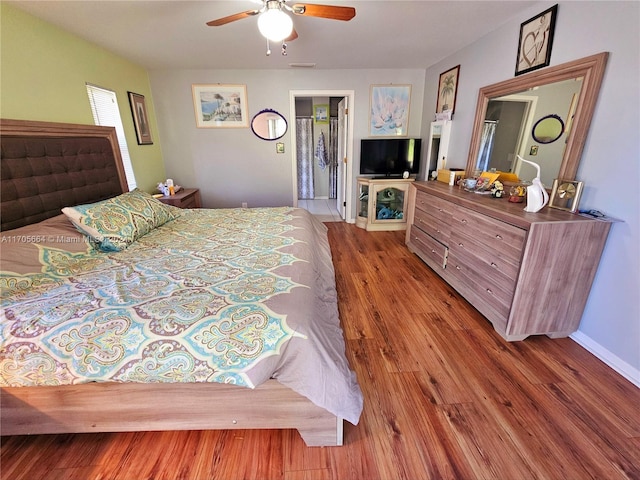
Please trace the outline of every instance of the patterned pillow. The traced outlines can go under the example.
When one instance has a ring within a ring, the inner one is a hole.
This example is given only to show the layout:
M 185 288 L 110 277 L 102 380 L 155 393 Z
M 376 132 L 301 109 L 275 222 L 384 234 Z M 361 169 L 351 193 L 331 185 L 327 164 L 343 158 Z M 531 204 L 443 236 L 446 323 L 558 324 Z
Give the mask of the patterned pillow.
M 149 194 L 138 189 L 134 190 L 97 203 L 62 208 L 62 212 L 71 220 L 78 230 L 92 238 L 93 244 L 102 251 L 119 251 L 126 248 L 132 243 L 155 228 L 180 216 L 179 209 L 164 204 Z

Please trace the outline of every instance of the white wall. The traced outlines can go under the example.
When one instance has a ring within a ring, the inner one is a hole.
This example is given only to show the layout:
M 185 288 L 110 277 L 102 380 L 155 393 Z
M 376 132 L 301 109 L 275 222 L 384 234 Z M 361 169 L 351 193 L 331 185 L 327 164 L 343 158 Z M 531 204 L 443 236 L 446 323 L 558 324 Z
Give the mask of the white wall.
M 600 95 L 576 179 L 586 182 L 579 208 L 594 208 L 624 221 L 613 225 L 579 330 L 573 337 L 640 386 L 640 265 L 639 261 L 640 229 L 640 189 L 636 186 L 640 179 L 640 36 L 639 31 L 640 3 L 635 1 L 560 2 L 551 55 L 551 66 L 604 51 L 611 52 Z M 453 121 L 448 166 L 465 168 L 479 87 L 514 77 L 516 53 L 520 24 L 554 4 L 542 1 L 538 6 L 466 48 L 427 69 L 425 81 L 425 103 L 422 135 L 426 136 L 428 125 L 432 121 L 439 74 L 460 63 L 459 91 Z
M 258 139 L 249 128 L 196 129 L 191 84 L 245 84 L 247 89 L 249 117 L 266 107 L 282 113 L 290 124 L 289 90 L 355 90 L 355 104 L 350 111 L 354 114 L 354 167 L 359 168 L 359 139 L 368 136 L 369 100 L 370 84 L 412 84 L 412 94 L 408 136 L 420 137 L 425 69 L 382 70 L 174 70 L 150 71 L 150 77 L 167 175 L 181 185 L 201 188 L 204 207 L 239 207 L 243 201 L 250 206 L 269 206 L 292 205 L 293 197 L 291 130 L 281 139 L 285 144 L 285 154 L 276 154 L 275 143 Z M 350 216 L 355 217 L 355 204 Z

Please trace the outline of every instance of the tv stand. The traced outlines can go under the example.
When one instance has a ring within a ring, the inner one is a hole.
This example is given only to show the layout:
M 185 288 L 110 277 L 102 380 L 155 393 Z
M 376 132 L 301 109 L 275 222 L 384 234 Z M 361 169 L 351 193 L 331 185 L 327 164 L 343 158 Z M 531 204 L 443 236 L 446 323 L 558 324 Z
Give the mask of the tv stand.
M 373 178 L 360 177 L 357 179 L 358 185 L 358 213 L 356 219 L 356 226 L 370 231 L 383 230 L 405 230 L 407 225 L 406 214 L 408 203 L 408 190 L 414 179 L 393 178 L 389 177 Z

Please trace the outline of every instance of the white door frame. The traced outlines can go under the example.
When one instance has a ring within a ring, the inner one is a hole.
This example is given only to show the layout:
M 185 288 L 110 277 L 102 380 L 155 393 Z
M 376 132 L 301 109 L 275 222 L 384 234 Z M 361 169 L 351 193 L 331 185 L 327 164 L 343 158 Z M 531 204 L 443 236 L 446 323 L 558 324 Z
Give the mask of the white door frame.
M 514 94 L 506 96 L 490 99 L 497 101 L 510 101 L 524 103 L 526 106 L 524 111 L 520 130 L 516 146 L 516 153 L 522 157 L 527 156 L 527 139 L 529 134 L 532 130 L 533 122 L 533 116 L 536 110 L 539 97 L 519 94 Z M 513 159 L 510 167 L 510 171 L 519 175 L 520 173 L 521 162 L 517 161 L 517 157 Z
M 353 107 L 355 103 L 354 98 L 355 90 L 290 90 L 290 110 L 291 148 L 291 158 L 293 186 L 293 205 L 295 208 L 298 204 L 297 171 L 297 162 L 296 153 L 297 149 L 296 140 L 296 129 L 295 114 L 296 116 L 295 101 L 296 97 L 348 97 L 349 107 L 349 114 L 347 117 L 347 128 L 349 139 L 346 154 L 347 161 L 346 178 L 343 179 L 346 184 L 345 193 L 346 211 L 345 221 L 349 223 L 355 223 L 355 218 L 352 213 L 352 209 L 353 157 L 353 135 L 354 129 L 353 122 L 355 117 Z
M 336 151 L 338 155 L 336 169 L 337 178 L 336 187 L 336 207 L 342 220 L 346 220 L 346 183 L 345 179 L 348 165 L 344 162 L 347 158 L 346 151 L 347 145 L 350 141 L 346 124 L 348 123 L 349 97 L 343 97 L 338 103 L 338 115 L 336 136 L 338 143 Z

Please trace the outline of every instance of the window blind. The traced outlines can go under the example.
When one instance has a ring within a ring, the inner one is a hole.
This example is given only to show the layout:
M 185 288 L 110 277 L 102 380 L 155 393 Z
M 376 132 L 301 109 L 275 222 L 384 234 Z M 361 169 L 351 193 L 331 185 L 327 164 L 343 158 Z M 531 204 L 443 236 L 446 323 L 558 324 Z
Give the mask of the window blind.
M 87 91 L 95 124 L 101 126 L 110 126 L 115 127 L 119 146 L 129 190 L 133 190 L 137 185 L 129 153 L 119 109 L 115 92 L 90 84 L 86 84 Z

